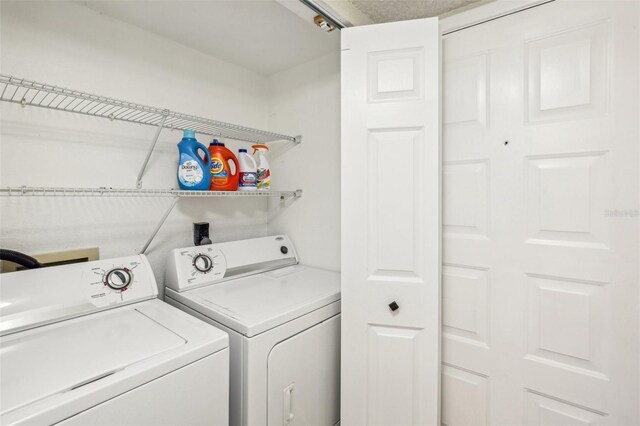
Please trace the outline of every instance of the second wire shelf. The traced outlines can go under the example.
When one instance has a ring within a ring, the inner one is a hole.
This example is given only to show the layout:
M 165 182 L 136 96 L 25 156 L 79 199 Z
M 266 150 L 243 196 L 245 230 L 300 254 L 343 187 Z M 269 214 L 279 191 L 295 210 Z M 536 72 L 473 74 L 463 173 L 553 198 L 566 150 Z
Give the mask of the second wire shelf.
M 30 187 L 23 186 L 19 187 L 0 187 L 0 196 L 20 196 L 43 197 L 59 196 L 64 197 L 175 197 L 177 198 L 186 197 L 277 197 L 283 199 L 299 198 L 302 194 L 302 190 L 286 191 L 196 191 L 168 189 L 140 189 L 118 188 L 108 188 L 104 187 L 96 188 L 74 188 L 52 187 Z

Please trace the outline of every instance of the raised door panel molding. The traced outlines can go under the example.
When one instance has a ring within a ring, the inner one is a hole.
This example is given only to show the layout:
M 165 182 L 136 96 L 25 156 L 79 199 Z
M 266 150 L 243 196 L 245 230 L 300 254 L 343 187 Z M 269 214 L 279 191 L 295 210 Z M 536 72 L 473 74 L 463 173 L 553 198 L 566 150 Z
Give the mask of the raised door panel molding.
M 609 285 L 601 282 L 579 280 L 562 277 L 527 274 L 526 278 L 528 290 L 527 301 L 527 354 L 524 358 L 523 370 L 525 387 L 535 392 L 545 394 L 557 399 L 605 413 L 609 412 L 611 401 L 604 397 L 610 380 L 608 376 L 609 367 L 607 356 L 611 344 L 607 334 L 610 329 L 609 320 Z
M 528 158 L 526 174 L 528 183 L 528 206 L 529 242 L 547 241 L 551 244 L 561 244 L 577 248 L 607 248 L 608 240 L 605 214 L 606 200 L 606 160 L 605 153 L 595 153 L 540 156 Z
M 447 126 L 464 123 L 471 123 L 488 128 L 488 53 L 483 53 L 478 55 L 450 60 L 445 62 L 443 68 L 443 124 Z
M 529 353 L 538 357 L 564 364 L 566 369 L 572 367 L 577 374 L 584 373 L 599 376 L 605 375 L 605 354 L 607 322 L 608 287 L 605 283 L 578 281 L 565 278 L 534 275 L 530 274 L 527 278 L 529 288 L 528 303 Z
M 420 244 L 423 239 L 421 219 L 422 213 L 420 200 L 424 187 L 421 162 L 424 142 L 423 130 L 418 128 L 398 129 L 370 130 L 368 148 L 368 169 L 363 183 L 367 188 L 369 204 L 367 211 L 369 227 L 368 261 L 370 274 L 385 277 L 390 279 L 421 278 L 421 253 Z
M 527 425 L 536 426 L 594 426 L 603 424 L 604 416 L 601 414 L 592 412 L 573 405 L 531 392 L 526 392 L 527 405 L 526 409 Z
M 370 326 L 368 334 L 368 353 L 367 412 L 366 425 L 414 425 L 420 417 L 415 415 L 421 409 L 418 405 L 422 399 L 420 394 L 423 385 L 419 382 L 423 376 L 421 372 L 421 344 L 422 330 L 379 326 Z
M 488 198 L 489 178 L 489 166 L 487 161 L 481 160 L 477 161 L 445 162 L 443 173 L 443 232 L 445 236 L 454 235 L 470 238 L 488 238 L 488 228 L 489 202 Z
M 489 90 L 489 52 L 481 52 L 467 56 L 446 60 L 443 65 L 443 122 L 444 158 L 448 161 L 487 158 L 488 154 L 488 132 L 490 125 Z
M 442 322 L 443 362 L 461 367 L 479 374 L 488 374 L 489 338 L 489 271 L 484 268 L 474 267 L 463 265 L 453 265 L 444 263 L 443 267 L 442 290 L 443 299 L 442 306 L 443 313 Z
M 487 341 L 488 317 L 488 275 L 487 270 L 474 268 L 450 265 L 444 264 L 443 271 L 442 289 L 443 299 L 443 329 L 445 336 L 452 335 L 486 345 Z
M 489 380 L 485 377 L 478 375 L 447 365 L 443 365 L 442 372 L 442 389 L 443 399 L 442 426 L 467 426 L 471 425 L 480 426 L 489 424 L 488 416 L 489 416 L 488 404 L 489 398 L 488 392 L 489 388 Z
M 423 98 L 424 60 L 424 48 L 411 48 L 398 50 L 375 52 L 368 53 L 368 102 L 382 102 L 403 101 Z
M 551 120 L 564 120 L 581 118 L 603 113 L 607 110 L 609 54 L 609 36 L 608 21 L 571 30 L 530 41 L 526 45 L 526 52 L 528 71 L 526 104 L 529 122 L 541 122 Z

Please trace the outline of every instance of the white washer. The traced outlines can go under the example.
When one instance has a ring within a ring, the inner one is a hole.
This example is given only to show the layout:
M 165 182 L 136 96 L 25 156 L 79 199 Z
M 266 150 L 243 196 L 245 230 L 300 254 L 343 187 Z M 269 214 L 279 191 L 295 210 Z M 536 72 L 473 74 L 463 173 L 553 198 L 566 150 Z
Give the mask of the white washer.
M 340 278 L 338 273 L 299 265 L 293 243 L 284 235 L 173 250 L 167 265 L 165 301 L 228 332 L 230 337 L 230 425 L 334 425 L 339 422 L 340 354 Z
M 0 421 L 2 425 L 32 424 L 97 425 L 198 425 L 207 424 L 226 425 L 228 421 L 228 337 L 225 333 L 174 308 L 157 299 L 157 288 L 153 273 L 145 257 L 140 255 L 130 257 L 30 270 L 4 274 L 0 278 Z

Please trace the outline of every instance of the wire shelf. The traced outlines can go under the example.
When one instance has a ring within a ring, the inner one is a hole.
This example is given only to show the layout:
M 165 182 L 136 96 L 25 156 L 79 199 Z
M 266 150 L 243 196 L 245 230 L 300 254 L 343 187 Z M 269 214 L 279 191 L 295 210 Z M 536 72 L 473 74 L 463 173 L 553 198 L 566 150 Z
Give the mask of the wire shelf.
M 202 134 L 255 143 L 266 143 L 278 141 L 288 141 L 298 143 L 302 140 L 300 136 L 290 136 L 180 113 L 169 110 L 91 94 L 32 81 L 3 74 L 0 74 L 0 100 L 23 105 L 35 106 L 57 110 L 157 127 L 179 130 L 191 129 Z
M 171 197 L 175 198 L 182 197 L 279 197 L 280 199 L 299 198 L 302 194 L 302 190 L 288 191 L 191 191 L 168 189 L 138 189 L 116 188 L 72 188 L 50 187 L 0 187 L 0 196 L 59 197 Z

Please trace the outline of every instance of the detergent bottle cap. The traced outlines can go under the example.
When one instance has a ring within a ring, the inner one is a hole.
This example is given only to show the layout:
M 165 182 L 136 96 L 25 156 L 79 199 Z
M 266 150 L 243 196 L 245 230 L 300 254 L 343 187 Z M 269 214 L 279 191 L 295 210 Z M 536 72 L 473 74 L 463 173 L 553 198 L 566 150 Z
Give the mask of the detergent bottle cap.
M 245 153 L 248 151 L 245 149 L 239 149 L 239 152 L 241 153 Z
M 184 129 L 183 136 L 185 138 L 195 138 L 195 131 L 190 129 L 186 129 L 185 131 Z
M 225 144 L 216 139 L 213 139 L 211 143 L 210 142 L 210 146 L 225 146 Z

